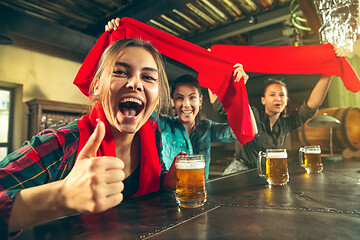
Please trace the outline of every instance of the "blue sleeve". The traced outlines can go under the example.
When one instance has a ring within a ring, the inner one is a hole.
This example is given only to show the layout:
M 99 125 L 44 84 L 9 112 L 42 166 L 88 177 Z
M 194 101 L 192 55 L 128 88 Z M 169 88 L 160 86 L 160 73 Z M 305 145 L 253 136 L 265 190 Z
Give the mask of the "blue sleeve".
M 173 117 L 167 116 L 169 115 L 165 115 L 159 114 L 157 117 L 157 113 L 154 111 L 152 115 L 152 116 L 158 125 L 160 129 L 162 132 L 166 129 L 172 118 Z
M 220 123 L 210 121 L 211 127 L 211 142 L 236 142 L 237 140 L 237 139 L 230 126 L 228 123 Z

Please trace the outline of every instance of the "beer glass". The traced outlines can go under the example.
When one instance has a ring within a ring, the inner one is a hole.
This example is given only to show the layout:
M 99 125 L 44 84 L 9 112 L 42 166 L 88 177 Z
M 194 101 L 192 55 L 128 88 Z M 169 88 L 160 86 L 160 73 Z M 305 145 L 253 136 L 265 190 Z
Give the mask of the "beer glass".
M 176 192 L 175 194 L 177 203 L 182 207 L 187 208 L 194 208 L 198 207 L 203 206 L 206 201 L 207 197 L 206 187 L 205 172 L 205 164 L 204 159 L 202 155 L 178 155 L 175 159 L 175 164 L 177 181 L 176 184 Z
M 288 167 L 287 158 L 287 154 L 286 149 L 268 149 L 264 152 L 260 151 L 258 157 L 258 172 L 259 176 L 265 178 L 269 185 L 286 185 L 289 180 Z M 265 158 L 266 164 L 266 172 L 264 175 L 262 164 Z
M 303 167 L 307 173 L 307 174 L 314 173 L 318 173 L 322 172 L 323 168 L 323 166 L 321 158 L 321 150 L 319 145 L 314 145 L 316 146 L 305 146 L 300 148 L 299 151 L 299 159 L 301 167 Z

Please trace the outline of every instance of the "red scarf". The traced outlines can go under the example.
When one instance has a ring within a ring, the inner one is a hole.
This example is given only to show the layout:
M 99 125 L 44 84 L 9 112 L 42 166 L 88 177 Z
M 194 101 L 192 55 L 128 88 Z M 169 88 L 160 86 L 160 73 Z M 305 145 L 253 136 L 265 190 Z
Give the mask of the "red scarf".
M 155 138 L 154 128 L 153 127 L 149 120 L 140 128 L 139 133 L 141 144 L 140 176 L 139 183 L 139 190 L 131 197 L 138 197 L 145 194 L 158 191 L 160 187 L 160 176 L 161 170 Z M 86 143 L 93 132 L 97 124 L 96 119 L 100 119 L 105 124 L 106 130 L 105 136 L 100 146 L 97 156 L 111 156 L 116 157 L 115 145 L 112 134 L 102 108 L 98 105 L 96 105 L 90 114 L 84 115 L 77 121 L 80 133 L 78 154 Z
M 123 17 L 116 31 L 103 33 L 84 61 L 74 81 L 83 93 L 87 96 L 90 84 L 97 68 L 98 61 L 106 47 L 114 41 L 125 38 L 139 38 L 150 41 L 163 54 L 192 68 L 198 72 L 198 79 L 201 86 L 209 88 L 217 95 L 228 115 L 229 122 L 240 143 L 244 144 L 253 139 L 247 92 L 243 83 L 235 84 L 231 79 L 234 64 L 238 62 L 244 65 L 245 71 L 263 73 L 292 74 L 317 74 L 341 76 L 346 88 L 354 92 L 360 91 L 360 80 L 345 58 L 337 58 L 330 44 L 322 45 L 314 45 L 294 47 L 251 47 L 247 46 L 217 45 L 213 46 L 210 51 L 191 43 L 132 19 Z

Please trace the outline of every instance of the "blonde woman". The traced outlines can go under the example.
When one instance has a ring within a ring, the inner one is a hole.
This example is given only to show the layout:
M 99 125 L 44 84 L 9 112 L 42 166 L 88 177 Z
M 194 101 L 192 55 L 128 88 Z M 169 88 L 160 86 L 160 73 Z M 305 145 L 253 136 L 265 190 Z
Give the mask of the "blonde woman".
M 104 52 L 99 62 L 99 66 L 89 90 L 93 105 L 91 113 L 57 130 L 46 130 L 34 137 L 20 149 L 4 158 L 0 163 L 0 225 L 1 239 L 6 239 L 9 233 L 15 233 L 19 230 L 74 213 L 95 213 L 104 211 L 115 206 L 127 198 L 136 197 L 162 189 L 175 189 L 175 172 L 171 169 L 167 172 L 160 156 L 161 146 L 159 129 L 155 121 L 149 118 L 161 98 L 169 96 L 167 79 L 159 53 L 149 44 L 137 39 L 124 39 L 113 43 Z

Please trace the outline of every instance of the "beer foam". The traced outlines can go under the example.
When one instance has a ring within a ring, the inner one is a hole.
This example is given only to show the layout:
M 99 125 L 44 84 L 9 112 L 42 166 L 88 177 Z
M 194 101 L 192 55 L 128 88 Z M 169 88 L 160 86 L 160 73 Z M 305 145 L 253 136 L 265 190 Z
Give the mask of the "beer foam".
M 287 152 L 270 152 L 268 153 L 267 154 L 267 158 L 287 158 Z
M 192 162 L 177 162 L 175 163 L 175 167 L 178 169 L 203 169 L 205 167 L 205 163 L 203 162 L 199 162 L 196 161 Z
M 319 149 L 307 149 L 306 148 L 305 153 L 316 154 L 321 154 L 321 150 Z

